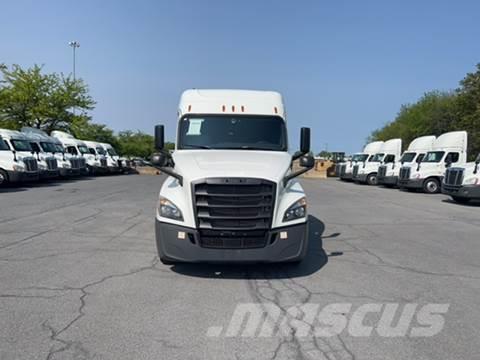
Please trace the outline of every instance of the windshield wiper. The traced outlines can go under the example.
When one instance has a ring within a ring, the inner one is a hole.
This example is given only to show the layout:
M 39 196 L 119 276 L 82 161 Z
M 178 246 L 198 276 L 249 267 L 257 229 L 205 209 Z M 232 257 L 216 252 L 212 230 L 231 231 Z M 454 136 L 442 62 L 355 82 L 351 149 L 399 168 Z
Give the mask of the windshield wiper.
M 183 144 L 182 147 L 187 147 L 197 149 L 211 149 L 211 147 L 206 145 L 202 145 L 188 144 Z

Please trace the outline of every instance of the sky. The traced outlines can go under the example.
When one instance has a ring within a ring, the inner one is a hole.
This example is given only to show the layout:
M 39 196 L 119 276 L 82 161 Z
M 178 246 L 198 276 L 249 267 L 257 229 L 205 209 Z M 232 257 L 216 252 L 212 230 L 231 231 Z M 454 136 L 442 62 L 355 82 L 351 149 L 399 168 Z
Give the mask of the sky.
M 137 129 L 153 134 L 154 124 L 165 124 L 167 139 L 174 140 L 177 107 L 181 91 L 190 88 L 221 88 L 275 90 L 282 93 L 286 107 L 291 151 L 298 147 L 300 126 L 309 126 L 312 130 L 312 146 L 315 151 L 324 150 L 354 152 L 361 150 L 369 134 L 375 129 L 394 119 L 401 105 L 413 102 L 428 91 L 454 89 L 467 72 L 473 72 L 480 59 L 479 1 L 410 0 L 398 1 L 338 1 L 200 0 L 50 1 L 3 0 L 0 5 L 0 63 L 28 66 L 42 64 L 46 72 L 72 73 L 72 51 L 67 42 L 75 40 L 81 43 L 77 53 L 77 76 L 85 80 L 97 105 L 91 113 L 95 122 L 106 124 L 115 130 Z

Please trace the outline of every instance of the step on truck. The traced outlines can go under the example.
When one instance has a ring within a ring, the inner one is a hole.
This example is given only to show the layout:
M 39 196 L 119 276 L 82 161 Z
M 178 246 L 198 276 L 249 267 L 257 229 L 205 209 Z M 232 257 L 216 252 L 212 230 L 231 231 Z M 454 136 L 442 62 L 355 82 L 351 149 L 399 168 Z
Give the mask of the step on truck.
M 433 144 L 436 138 L 435 136 L 423 136 L 413 140 L 409 145 L 408 149 L 404 152 L 399 160 L 381 165 L 378 169 L 377 180 L 377 184 L 389 187 L 393 187 L 398 185 L 398 179 L 401 166 L 409 166 L 414 165 L 417 161 L 421 161 L 427 152 L 432 150 Z
M 461 203 L 467 203 L 473 200 L 480 200 L 480 153 L 474 162 L 468 163 L 463 167 L 451 167 L 446 170 L 442 185 L 442 193 L 451 196 L 454 201 Z
M 39 173 L 37 160 L 34 154 L 30 144 L 26 136 L 22 132 L 12 130 L 0 129 L 0 186 L 4 186 L 10 183 L 15 183 L 31 181 L 35 181 L 39 179 Z
M 84 142 L 75 138 L 71 134 L 61 131 L 52 131 L 50 135 L 58 140 L 62 145 L 65 150 L 66 155 L 65 157 L 70 161 L 71 165 L 72 174 L 76 176 L 82 175 L 86 175 L 91 174 L 91 170 L 96 166 L 97 162 L 93 158 L 89 156 L 89 150 Z
M 345 162 L 341 164 L 338 171 L 340 179 L 344 181 L 353 181 L 353 169 L 356 164 L 366 162 L 372 159 L 374 155 L 378 152 L 380 148 L 383 144 L 383 141 L 376 141 L 370 143 L 366 145 L 361 153 L 357 153 L 353 154 L 350 160 Z
M 152 164 L 168 175 L 161 188 L 156 213 L 156 240 L 159 257 L 163 263 L 190 262 L 299 262 L 305 257 L 308 246 L 308 227 L 307 200 L 303 189 L 296 177 L 314 167 L 314 160 L 310 152 L 310 128 L 301 128 L 300 149 L 293 156 L 289 154 L 285 110 L 281 95 L 277 92 L 238 90 L 186 90 L 181 97 L 178 112 L 176 144 L 173 153 L 164 150 L 164 126 L 159 124 L 155 128 L 155 146 L 159 153 L 152 155 Z M 293 172 L 292 163 L 299 158 L 300 169 Z
M 377 185 L 377 179 L 378 169 L 381 164 L 389 164 L 399 159 L 402 151 L 402 139 L 389 139 L 379 146 L 378 152 L 368 160 L 361 163 L 356 164 L 353 169 L 353 180 L 357 183 L 361 183 L 371 185 Z
M 398 184 L 401 189 L 414 190 L 421 190 L 426 193 L 431 194 L 441 192 L 441 184 L 446 170 L 450 167 L 462 167 L 466 164 L 467 158 L 467 140 L 468 134 L 464 131 L 455 131 L 443 134 L 436 139 L 434 143 L 431 151 L 427 152 L 423 159 L 418 159 L 416 165 L 402 166 L 399 172 L 399 179 Z

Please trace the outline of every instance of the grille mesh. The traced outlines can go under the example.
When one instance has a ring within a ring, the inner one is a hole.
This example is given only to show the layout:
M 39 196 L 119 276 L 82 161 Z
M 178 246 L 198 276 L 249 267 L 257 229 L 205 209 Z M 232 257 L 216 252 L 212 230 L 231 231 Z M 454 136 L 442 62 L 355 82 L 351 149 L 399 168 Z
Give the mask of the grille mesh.
M 38 164 L 36 159 L 32 158 L 24 158 L 23 161 L 25 163 L 26 169 L 29 172 L 34 172 L 38 171 Z
M 447 169 L 445 176 L 444 182 L 446 185 L 459 186 L 462 184 L 463 180 L 463 176 L 464 170 L 461 168 L 449 168 L 451 169 Z
M 383 166 L 379 166 L 378 171 L 378 178 L 384 178 L 386 175 L 386 170 L 387 170 L 386 166 L 382 165 Z
M 353 175 L 353 177 L 357 177 L 359 170 L 359 165 L 354 165 L 352 173 Z
M 48 170 L 57 170 L 58 168 L 58 163 L 56 158 L 47 158 L 46 161 Z
M 410 175 L 411 169 L 410 167 L 401 167 L 399 173 L 399 179 L 402 180 L 408 180 L 410 179 Z

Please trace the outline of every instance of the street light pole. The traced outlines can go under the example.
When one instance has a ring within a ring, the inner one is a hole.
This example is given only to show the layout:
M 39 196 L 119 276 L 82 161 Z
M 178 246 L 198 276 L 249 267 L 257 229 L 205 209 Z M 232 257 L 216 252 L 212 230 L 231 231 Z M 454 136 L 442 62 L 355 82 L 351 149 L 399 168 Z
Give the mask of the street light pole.
M 77 41 L 70 41 L 69 44 L 69 46 L 71 46 L 73 50 L 73 78 L 75 84 L 76 78 L 76 48 L 78 48 L 80 47 L 80 43 Z M 73 114 L 75 117 L 75 105 L 73 108 Z
M 80 47 L 80 43 L 76 41 L 70 41 L 69 44 L 69 46 L 71 46 L 73 50 L 73 78 L 75 82 L 76 76 L 75 72 L 76 68 L 76 48 L 78 48 Z

